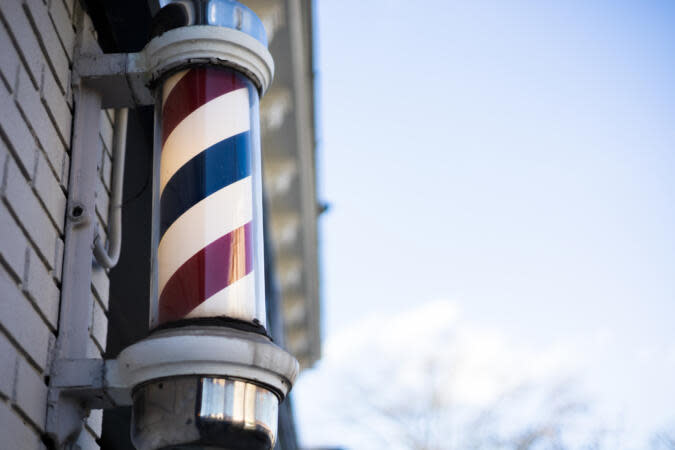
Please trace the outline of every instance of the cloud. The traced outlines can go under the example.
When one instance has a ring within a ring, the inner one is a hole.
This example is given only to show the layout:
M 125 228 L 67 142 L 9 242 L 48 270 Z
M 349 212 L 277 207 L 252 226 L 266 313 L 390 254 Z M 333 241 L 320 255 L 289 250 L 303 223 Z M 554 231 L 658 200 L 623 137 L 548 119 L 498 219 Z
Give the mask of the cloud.
M 407 310 L 391 314 L 379 314 L 363 318 L 327 338 L 324 348 L 324 355 L 317 368 L 303 373 L 294 389 L 303 438 L 306 444 L 364 442 L 354 437 L 358 427 L 344 427 L 344 417 L 360 417 L 362 422 L 369 412 L 362 404 L 389 404 L 396 408 L 425 408 L 424 399 L 433 383 L 433 394 L 439 402 L 452 405 L 457 411 L 474 412 L 496 405 L 503 396 L 526 386 L 551 387 L 574 376 L 592 354 L 601 350 L 613 340 L 610 332 L 600 330 L 588 336 L 566 337 L 547 345 L 534 342 L 517 342 L 499 329 L 480 326 L 464 319 L 457 304 L 446 300 L 438 300 L 417 305 Z M 526 411 L 518 414 L 525 418 L 530 414 Z M 360 449 L 368 446 L 356 445 Z
M 588 345 L 588 340 L 562 340 L 546 347 L 516 343 L 499 330 L 481 327 L 463 320 L 458 305 L 445 299 L 426 303 L 397 314 L 370 316 L 327 338 L 321 370 L 327 373 L 359 373 L 359 368 L 367 368 L 376 374 L 381 369 L 390 371 L 390 380 L 398 384 L 395 389 L 413 389 L 431 363 L 439 372 L 452 371 L 452 377 L 446 388 L 448 395 L 452 395 L 456 401 L 479 405 L 493 400 L 499 393 L 525 383 L 547 381 L 573 372 L 579 365 L 580 345 Z

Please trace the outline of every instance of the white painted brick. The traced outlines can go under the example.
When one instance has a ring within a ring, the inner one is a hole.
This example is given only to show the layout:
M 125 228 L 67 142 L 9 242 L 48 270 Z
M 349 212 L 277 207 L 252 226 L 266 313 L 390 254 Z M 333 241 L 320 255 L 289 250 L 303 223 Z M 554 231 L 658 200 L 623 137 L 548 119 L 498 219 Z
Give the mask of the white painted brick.
M 70 17 L 73 17 L 75 5 L 75 0 L 62 0 L 61 2 L 65 7 Z M 51 0 L 55 2 L 60 0 Z
M 102 111 L 100 123 L 100 133 L 99 133 L 103 147 L 108 154 L 112 155 L 113 128 L 111 123 L 104 111 Z
M 51 332 L 57 327 L 64 249 L 61 237 L 65 226 L 65 212 L 70 166 L 69 148 L 71 136 L 73 103 L 69 82 L 75 36 L 72 18 L 79 6 L 75 0 L 0 0 L 0 55 L 2 59 L 0 70 L 0 219 L 0 293 L 0 437 L 0 449 L 45 449 L 38 432 L 44 429 L 47 388 L 43 379 L 53 346 L 54 336 Z M 94 275 L 91 284 L 93 308 L 89 334 L 87 357 L 100 357 L 105 345 L 107 330 L 106 310 L 109 292 L 109 281 L 107 272 L 94 264 Z M 101 161 L 97 187 L 98 199 L 96 203 L 100 221 L 107 221 L 112 166 L 110 157 L 112 137 L 111 112 L 102 112 L 100 140 Z M 101 410 L 92 412 L 78 441 L 82 450 L 99 450 L 95 440 L 100 436 L 102 416 Z M 15 402 L 13 407 L 2 399 Z
M 21 229 L 5 204 L 0 201 L 0 262 L 4 263 L 11 275 L 17 280 L 21 280 L 27 256 L 27 250 L 26 239 Z M 3 142 L 0 139 L 0 165 L 1 169 L 0 192 L 8 181 L 5 179 L 7 174 L 8 161 L 12 158 Z
M 114 117 L 115 109 L 113 108 L 108 108 L 104 110 L 104 112 L 108 120 L 111 125 L 114 124 Z
M 105 243 L 107 243 L 108 235 L 107 231 L 108 231 L 105 225 L 102 221 L 97 214 L 96 221 L 97 219 L 96 229 L 96 233 L 101 236 L 101 240 L 102 238 Z
M 105 312 L 100 305 L 99 302 L 92 298 L 93 302 L 93 312 L 91 332 L 92 337 L 101 349 L 105 349 L 106 343 L 108 320 Z
M 33 177 L 33 187 L 49 216 L 61 235 L 63 235 L 65 223 L 66 197 L 60 186 L 56 177 L 50 168 L 44 156 L 39 151 L 37 157 L 35 173 Z
M 58 177 L 60 168 L 62 167 L 64 155 L 66 151 L 65 143 L 60 138 L 54 125 L 48 115 L 44 106 L 41 101 L 39 93 L 30 83 L 28 79 L 27 74 L 24 69 L 20 67 L 17 84 L 16 103 L 26 122 L 33 131 L 46 155 L 54 172 Z
M 89 430 L 93 436 L 100 439 L 102 429 L 103 411 L 99 409 L 95 410 L 91 410 L 89 417 L 86 420 L 86 425 Z
M 109 193 L 111 188 L 112 166 L 112 161 L 110 156 L 106 152 L 102 152 L 102 158 L 100 174 L 104 186 Z
M 57 84 L 51 71 L 43 71 L 42 87 L 41 85 L 40 95 L 44 105 L 45 105 L 50 118 L 55 125 L 61 139 L 69 147 L 72 122 L 72 113 L 69 101 L 70 93 L 64 97 L 58 89 Z
M 0 131 L 7 142 L 8 148 L 14 155 L 21 169 L 26 176 L 32 176 L 35 155 L 35 151 L 37 147 L 35 140 L 23 119 L 10 94 L 0 88 Z
M 0 203 L 0 229 L 2 233 L 0 241 L 0 256 L 12 272 L 12 276 L 17 279 L 21 279 L 23 275 L 27 248 L 26 239 L 18 225 L 4 204 Z
M 89 337 L 87 345 L 86 356 L 88 358 L 101 358 L 102 356 L 102 350 L 93 339 L 94 338 Z
M 72 20 L 64 2 L 59 0 L 51 0 L 49 7 L 49 11 L 52 21 L 61 41 L 61 43 L 67 54 L 70 61 L 72 61 L 74 47 L 76 35 Z
M 49 66 L 53 71 L 62 92 L 66 94 L 70 75 L 69 64 L 69 60 L 47 11 L 47 7 L 42 0 L 25 0 L 24 6 L 38 36 L 40 44 Z
M 100 220 L 103 225 L 107 225 L 108 221 L 109 203 L 109 196 L 101 178 L 97 176 L 96 181 L 96 197 L 95 208 Z
M 3 0 L 0 12 L 13 38 L 14 44 L 19 50 L 19 55 L 24 65 L 28 70 L 31 79 L 36 89 L 39 85 L 44 58 L 37 39 L 25 13 L 22 7 L 21 0 Z
M 2 362 L 0 365 L 0 394 L 8 399 L 13 397 L 14 386 L 16 375 L 16 369 L 18 354 L 16 349 L 4 334 L 0 333 L 0 355 L 2 355 Z
M 40 449 L 42 444 L 38 435 L 32 431 L 24 419 L 19 416 L 8 404 L 0 401 L 0 436 L 2 436 L 2 448 L 9 450 L 35 450 Z
M 47 393 L 48 389 L 44 382 L 42 375 L 39 373 L 22 358 L 19 358 L 14 401 L 18 409 L 26 415 L 33 425 L 42 431 L 44 431 L 46 412 Z
M 8 158 L 5 170 L 6 179 L 2 191 L 2 195 L 6 203 L 18 219 L 20 224 L 25 230 L 49 269 L 53 269 L 53 260 L 58 233 L 38 201 L 34 193 L 29 187 L 27 181 L 19 171 L 12 158 Z
M 79 435 L 75 445 L 79 450 L 99 450 L 99 446 L 96 442 L 96 437 L 91 434 L 91 431 L 86 428 L 80 435 Z
M 109 287 L 109 278 L 107 272 L 102 267 L 97 264 L 96 263 L 92 269 L 92 292 L 99 300 L 103 305 L 106 310 L 108 305 Z
M 0 324 L 37 366 L 44 370 L 47 362 L 51 334 L 41 318 L 3 268 L 0 266 L 0 292 L 2 292 L 2 301 L 0 301 Z
M 0 449 L 46 449 L 39 436 L 44 427 L 47 389 L 43 378 L 55 339 L 52 331 L 57 327 L 64 251 L 62 237 L 65 226 L 65 212 L 70 166 L 69 148 L 72 125 L 73 100 L 69 85 L 75 35 L 72 19 L 80 7 L 75 0 L 0 0 L 0 55 L 2 62 L 0 69 L 0 225 L 2 236 L 0 243 L 0 399 Z M 109 292 L 109 281 L 107 272 L 95 264 L 91 299 L 93 307 L 87 357 L 100 357 L 105 345 L 107 330 L 106 311 Z M 111 112 L 102 112 L 99 149 L 101 153 L 97 191 L 99 197 L 96 203 L 100 220 L 107 221 L 112 166 L 110 156 L 112 137 Z M 81 450 L 99 450 L 95 440 L 100 436 L 102 414 L 100 410 L 92 413 L 79 440 Z
M 2 62 L 0 65 L 0 75 L 8 90 L 12 91 L 14 87 L 18 66 L 20 63 L 19 57 L 14 47 L 7 31 L 2 23 L 0 23 L 0 55 Z
M 68 189 L 69 176 L 70 170 L 70 157 L 68 153 L 64 154 L 63 162 L 61 170 L 60 183 L 62 187 L 66 190 Z
M 61 239 L 57 239 L 56 241 L 54 261 L 54 268 L 52 271 L 52 275 L 54 279 L 57 283 L 60 283 L 62 275 L 63 262 L 64 250 L 64 244 Z
M 4 140 L 0 139 L 0 167 L 4 168 L 5 164 L 6 158 L 9 157 L 10 153 Z M 1 170 L 0 172 L 0 183 L 1 185 L 3 181 L 2 178 L 4 174 Z
M 34 251 L 29 250 L 23 284 L 24 291 L 28 297 L 35 305 L 52 330 L 56 330 L 57 326 L 59 309 L 60 292 L 58 288 L 44 264 L 37 256 Z

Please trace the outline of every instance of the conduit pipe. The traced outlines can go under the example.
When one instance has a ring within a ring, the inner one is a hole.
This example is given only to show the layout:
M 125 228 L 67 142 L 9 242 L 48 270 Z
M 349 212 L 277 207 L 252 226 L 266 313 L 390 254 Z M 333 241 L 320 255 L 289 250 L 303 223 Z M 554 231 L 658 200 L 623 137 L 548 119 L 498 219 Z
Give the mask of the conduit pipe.
M 120 108 L 115 111 L 115 121 L 113 139 L 111 197 L 111 203 L 109 213 L 108 240 L 108 249 L 105 248 L 104 239 L 98 229 L 94 240 L 94 254 L 97 261 L 102 267 L 109 269 L 115 267 L 119 260 L 121 250 L 122 232 L 122 209 L 123 189 L 128 113 L 128 108 Z

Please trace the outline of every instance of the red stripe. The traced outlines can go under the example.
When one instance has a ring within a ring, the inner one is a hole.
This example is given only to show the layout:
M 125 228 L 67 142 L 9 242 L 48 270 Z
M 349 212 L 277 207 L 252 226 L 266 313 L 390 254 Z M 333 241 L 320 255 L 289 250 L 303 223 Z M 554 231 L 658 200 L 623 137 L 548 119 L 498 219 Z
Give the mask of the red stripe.
M 181 319 L 211 296 L 253 271 L 253 250 L 251 230 L 251 221 L 245 225 L 229 233 L 210 244 L 185 262 L 171 277 L 163 289 L 159 301 L 159 324 Z
M 192 69 L 180 79 L 171 91 L 163 106 L 162 141 L 163 144 L 175 127 L 186 117 L 195 110 L 209 101 L 226 93 L 246 86 L 244 77 L 233 69 L 221 68 L 198 67 Z
M 252 239 L 250 222 L 244 226 L 245 254 L 246 254 L 245 263 L 245 268 L 246 274 L 250 273 L 253 269 L 253 257 L 254 253 L 253 248 L 253 241 Z

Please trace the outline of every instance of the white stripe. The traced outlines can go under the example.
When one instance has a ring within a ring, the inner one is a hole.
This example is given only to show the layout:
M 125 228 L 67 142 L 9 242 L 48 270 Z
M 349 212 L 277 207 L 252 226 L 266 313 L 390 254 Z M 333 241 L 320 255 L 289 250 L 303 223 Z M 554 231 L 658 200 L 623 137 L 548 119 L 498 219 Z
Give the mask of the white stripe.
M 158 270 L 159 280 L 158 285 L 160 294 L 172 275 L 190 258 L 209 244 L 252 220 L 252 182 L 249 176 L 223 188 L 197 203 L 177 219 L 166 231 L 160 242 L 158 250 L 158 257 L 159 265 Z
M 251 322 L 255 317 L 255 302 L 251 301 L 255 296 L 255 272 L 251 272 L 230 285 L 211 296 L 184 317 L 189 318 L 225 316 L 237 319 L 245 320 Z
M 190 160 L 204 150 L 221 141 L 250 129 L 249 104 L 249 95 L 246 87 L 227 93 L 208 102 L 191 113 L 181 122 L 175 128 L 168 137 L 162 149 L 161 156 L 160 181 L 160 194 L 174 173 Z
M 189 70 L 185 70 L 175 74 L 171 76 L 165 81 L 163 86 L 162 105 L 163 106 L 171 92 L 178 82 L 187 74 Z

